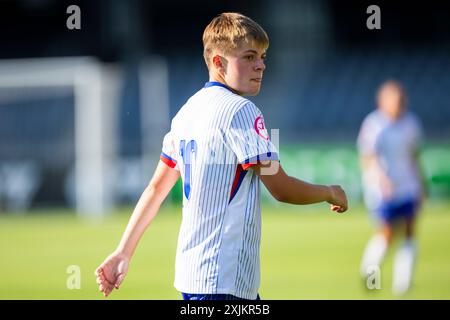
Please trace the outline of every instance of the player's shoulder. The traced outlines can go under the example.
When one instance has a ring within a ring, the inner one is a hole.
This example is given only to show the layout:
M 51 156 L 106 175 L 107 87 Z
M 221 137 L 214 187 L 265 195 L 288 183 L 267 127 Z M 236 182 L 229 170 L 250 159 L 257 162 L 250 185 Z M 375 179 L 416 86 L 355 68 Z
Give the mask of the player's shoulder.
M 216 100 L 217 103 L 222 104 L 226 107 L 230 108 L 236 111 L 244 107 L 249 108 L 255 107 L 253 103 L 248 99 L 242 96 L 235 93 L 228 89 L 219 87 L 219 88 L 215 89 L 221 93 L 219 94 Z
M 256 113 L 261 113 L 260 109 L 250 100 L 244 97 L 238 96 L 239 98 L 240 99 L 236 101 L 235 109 L 235 113 L 239 112 Z
M 381 119 L 382 118 L 382 114 L 380 110 L 378 109 L 374 109 L 376 110 L 373 110 L 367 114 L 366 119 L 373 120 L 373 121 L 377 121 Z
M 248 99 L 233 92 L 227 88 L 220 86 L 209 86 L 201 89 L 189 98 L 186 102 L 180 109 L 172 120 L 172 124 L 176 124 L 178 122 L 182 122 L 185 120 L 185 116 L 191 115 L 193 112 L 197 114 L 201 117 L 218 117 L 222 120 L 219 122 L 224 124 L 229 123 L 233 119 L 239 117 L 236 115 L 247 114 L 261 114 L 261 112 L 255 104 Z
M 404 118 L 405 118 L 406 126 L 409 129 L 407 130 L 412 130 L 418 134 L 419 136 L 423 134 L 423 129 L 422 124 L 419 117 L 414 113 L 410 111 L 407 111 Z
M 218 94 L 213 97 L 212 101 L 210 101 L 209 105 L 213 105 L 215 109 L 219 111 L 218 113 L 221 114 L 221 117 L 227 117 L 231 119 L 236 117 L 236 115 L 240 114 L 245 113 L 249 114 L 260 113 L 260 111 L 257 107 L 252 101 L 229 90 L 228 89 L 219 87 L 220 88 L 213 88 L 210 92 L 214 90 L 218 91 Z
M 172 119 L 172 124 L 176 123 L 180 121 L 183 121 L 184 117 L 191 112 L 192 112 L 191 107 L 196 104 L 198 104 L 201 97 L 202 90 L 199 90 L 187 99 L 185 103 L 180 108 Z
M 379 124 L 381 121 L 382 123 L 383 118 L 380 111 L 377 109 L 376 109 L 372 111 L 365 116 L 362 123 L 363 126 L 371 126 Z

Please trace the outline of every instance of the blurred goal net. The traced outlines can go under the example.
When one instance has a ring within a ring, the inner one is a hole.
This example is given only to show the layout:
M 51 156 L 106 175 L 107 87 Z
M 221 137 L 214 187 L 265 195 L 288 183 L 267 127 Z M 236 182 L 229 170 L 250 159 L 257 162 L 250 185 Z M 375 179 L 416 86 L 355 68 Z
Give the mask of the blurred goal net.
M 92 58 L 57 58 L 6 60 L 0 61 L 0 211 L 25 212 L 39 193 L 40 204 L 44 206 L 54 202 L 64 205 L 74 205 L 78 213 L 85 215 L 101 215 L 113 205 L 114 195 L 111 177 L 117 155 L 117 145 L 118 135 L 117 124 L 119 84 L 119 71 L 114 67 L 104 65 Z

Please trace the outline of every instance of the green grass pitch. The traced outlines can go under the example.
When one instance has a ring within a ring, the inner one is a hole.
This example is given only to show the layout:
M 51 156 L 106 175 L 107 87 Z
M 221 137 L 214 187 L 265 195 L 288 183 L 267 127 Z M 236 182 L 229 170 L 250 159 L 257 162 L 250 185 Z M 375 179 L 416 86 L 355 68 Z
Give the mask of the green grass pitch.
M 340 215 L 329 211 L 327 205 L 302 206 L 274 205 L 263 205 L 263 223 L 261 253 L 261 283 L 260 294 L 263 299 L 393 299 L 391 292 L 391 279 L 393 251 L 388 254 L 387 259 L 381 270 L 381 290 L 366 290 L 359 276 L 358 269 L 362 251 L 373 229 L 363 206 L 357 205 L 348 212 Z M 98 291 L 93 271 L 116 246 L 128 220 L 130 209 L 116 211 L 101 223 L 91 224 L 79 219 L 71 212 L 50 211 L 52 212 L 34 211 L 23 216 L 0 214 L 0 299 L 105 299 Z M 180 207 L 165 206 L 144 235 L 132 261 L 128 275 L 120 289 L 114 291 L 108 299 L 180 299 L 180 294 L 173 288 L 174 262 L 178 229 L 180 221 Z M 450 203 L 427 203 L 421 214 L 418 225 L 419 252 L 414 284 L 411 292 L 404 297 L 408 299 L 450 299 Z M 80 269 L 80 289 L 68 289 L 66 283 L 71 274 L 66 272 L 69 265 L 77 265 Z

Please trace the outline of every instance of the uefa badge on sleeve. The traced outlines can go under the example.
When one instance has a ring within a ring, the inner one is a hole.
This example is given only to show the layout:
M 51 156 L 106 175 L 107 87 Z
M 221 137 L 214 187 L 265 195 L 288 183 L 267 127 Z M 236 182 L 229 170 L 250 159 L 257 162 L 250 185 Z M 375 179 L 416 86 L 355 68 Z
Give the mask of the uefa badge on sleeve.
M 263 116 L 261 115 L 255 119 L 254 126 L 254 128 L 257 134 L 261 137 L 266 140 L 269 140 L 269 135 L 265 126 Z

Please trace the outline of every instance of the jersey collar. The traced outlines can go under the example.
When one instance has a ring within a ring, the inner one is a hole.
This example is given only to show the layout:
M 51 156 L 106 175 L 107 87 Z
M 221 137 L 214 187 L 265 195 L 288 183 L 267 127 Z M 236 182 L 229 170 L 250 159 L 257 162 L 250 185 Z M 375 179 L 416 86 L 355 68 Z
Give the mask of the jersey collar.
M 214 81 L 209 81 L 211 82 L 206 82 L 204 86 L 204 88 L 212 87 L 213 86 L 217 86 L 222 87 L 234 93 L 234 91 L 229 87 L 222 83 Z

